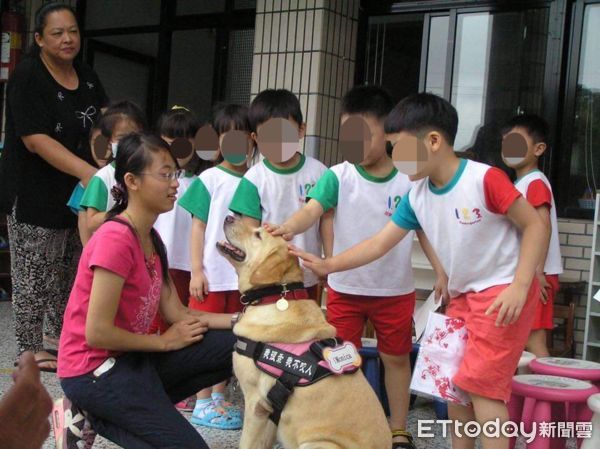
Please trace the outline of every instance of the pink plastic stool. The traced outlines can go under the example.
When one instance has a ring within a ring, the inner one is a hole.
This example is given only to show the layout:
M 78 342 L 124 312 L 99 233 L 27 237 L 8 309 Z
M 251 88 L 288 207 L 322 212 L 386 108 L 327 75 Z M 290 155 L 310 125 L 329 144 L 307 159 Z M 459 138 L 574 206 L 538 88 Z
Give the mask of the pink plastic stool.
M 549 357 L 543 357 L 531 361 L 529 367 L 532 373 L 559 376 L 588 381 L 600 388 L 600 363 L 584 360 L 567 358 Z M 592 416 L 592 411 L 586 406 L 580 417 L 580 421 L 590 421 Z
M 566 358 L 550 357 L 544 357 L 531 360 L 529 367 L 533 373 L 540 374 L 568 377 L 581 380 L 589 381 L 597 385 L 600 383 L 600 363 L 584 360 Z
M 588 410 L 586 402 L 589 397 L 599 391 L 597 387 L 587 382 L 575 379 L 547 375 L 530 374 L 513 376 L 511 400 L 508 405 L 510 420 L 516 423 L 522 423 L 526 432 L 531 432 L 534 423 L 549 423 L 586 421 L 582 417 L 584 411 Z M 566 438 L 558 436 L 557 424 L 554 424 L 554 437 L 541 435 L 539 425 L 534 440 L 527 444 L 527 449 L 565 449 Z M 514 448 L 517 438 L 511 438 L 510 449 Z

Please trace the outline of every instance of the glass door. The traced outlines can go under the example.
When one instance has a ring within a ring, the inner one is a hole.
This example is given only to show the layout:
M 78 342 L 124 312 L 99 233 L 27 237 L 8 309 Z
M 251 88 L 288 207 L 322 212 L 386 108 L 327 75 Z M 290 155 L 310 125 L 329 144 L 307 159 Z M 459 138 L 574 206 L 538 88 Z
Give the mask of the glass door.
M 388 89 L 397 101 L 409 94 L 424 91 L 435 93 L 449 100 L 457 109 L 459 116 L 459 127 L 454 148 L 459 151 L 472 149 L 479 130 L 484 125 L 495 128 L 513 115 L 526 112 L 542 114 L 544 110 L 544 98 L 549 16 L 549 8 L 541 7 L 521 10 L 467 9 L 454 9 L 421 14 L 417 12 L 369 18 L 369 22 L 363 78 L 367 84 L 378 84 Z

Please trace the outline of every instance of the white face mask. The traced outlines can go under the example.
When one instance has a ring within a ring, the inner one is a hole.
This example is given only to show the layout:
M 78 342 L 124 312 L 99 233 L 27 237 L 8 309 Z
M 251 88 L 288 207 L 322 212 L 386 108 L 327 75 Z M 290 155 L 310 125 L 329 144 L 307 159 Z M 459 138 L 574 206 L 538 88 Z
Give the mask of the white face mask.
M 113 158 L 116 158 L 117 152 L 118 142 L 114 142 L 112 143 L 111 144 L 111 150 Z

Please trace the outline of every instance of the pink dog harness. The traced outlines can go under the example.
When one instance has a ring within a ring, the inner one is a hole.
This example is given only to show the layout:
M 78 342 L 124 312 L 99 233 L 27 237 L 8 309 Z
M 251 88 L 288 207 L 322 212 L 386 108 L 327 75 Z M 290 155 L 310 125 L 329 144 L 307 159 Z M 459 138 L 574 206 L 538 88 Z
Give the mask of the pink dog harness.
M 296 386 L 301 387 L 307 386 L 333 374 L 338 375 L 351 374 L 357 371 L 361 364 L 361 358 L 353 344 L 337 338 L 310 341 L 296 344 L 270 343 L 257 342 L 239 336 L 235 346 L 236 353 L 252 358 L 259 369 L 278 380 L 266 396 L 273 406 L 274 411 L 269 418 L 277 425 L 286 402 Z

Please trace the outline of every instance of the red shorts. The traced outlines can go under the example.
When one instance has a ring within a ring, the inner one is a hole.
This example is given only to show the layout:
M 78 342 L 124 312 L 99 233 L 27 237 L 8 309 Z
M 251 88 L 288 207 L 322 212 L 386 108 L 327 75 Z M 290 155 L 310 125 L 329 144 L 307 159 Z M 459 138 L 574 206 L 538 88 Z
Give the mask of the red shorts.
M 187 271 L 176 269 L 169 269 L 169 273 L 172 279 L 179 297 L 183 304 L 187 306 L 187 300 L 189 296 L 189 285 L 191 277 L 191 273 Z M 149 333 L 153 334 L 158 333 L 162 334 L 170 327 L 161 316 L 160 312 L 158 312 L 150 327 Z
M 233 313 L 242 311 L 243 307 L 240 301 L 240 293 L 236 289 L 231 291 L 210 292 L 205 296 L 204 300 L 200 301 L 194 297 L 190 296 L 188 306 L 190 309 L 214 313 Z
M 534 318 L 532 326 L 532 330 L 547 329 L 554 329 L 553 314 L 553 305 L 554 299 L 559 289 L 559 282 L 558 275 L 545 275 L 546 280 L 551 287 L 547 289 L 548 297 L 546 304 L 542 302 L 539 295 L 537 297 L 537 305 L 534 314 Z
M 508 285 L 502 285 L 491 287 L 483 291 L 466 293 L 451 299 L 446 311 L 447 316 L 465 320 L 468 337 L 464 356 L 457 373 L 452 380 L 458 386 L 468 392 L 484 397 L 508 402 L 511 392 L 511 382 L 530 333 L 539 287 L 538 280 L 534 280 L 530 289 L 525 306 L 516 322 L 506 327 L 496 327 L 497 311 L 489 316 L 485 316 L 485 311 Z
M 358 348 L 362 347 L 361 338 L 367 318 L 372 323 L 376 333 L 378 350 L 384 354 L 395 355 L 404 355 L 410 353 L 412 349 L 412 321 L 416 298 L 415 292 L 403 295 L 388 297 L 355 295 L 336 292 L 329 286 L 327 301 L 327 321 L 336 328 L 338 337 L 350 341 Z
M 189 295 L 189 289 L 191 278 L 191 272 L 177 269 L 168 269 L 180 299 L 183 304 L 187 306 Z

